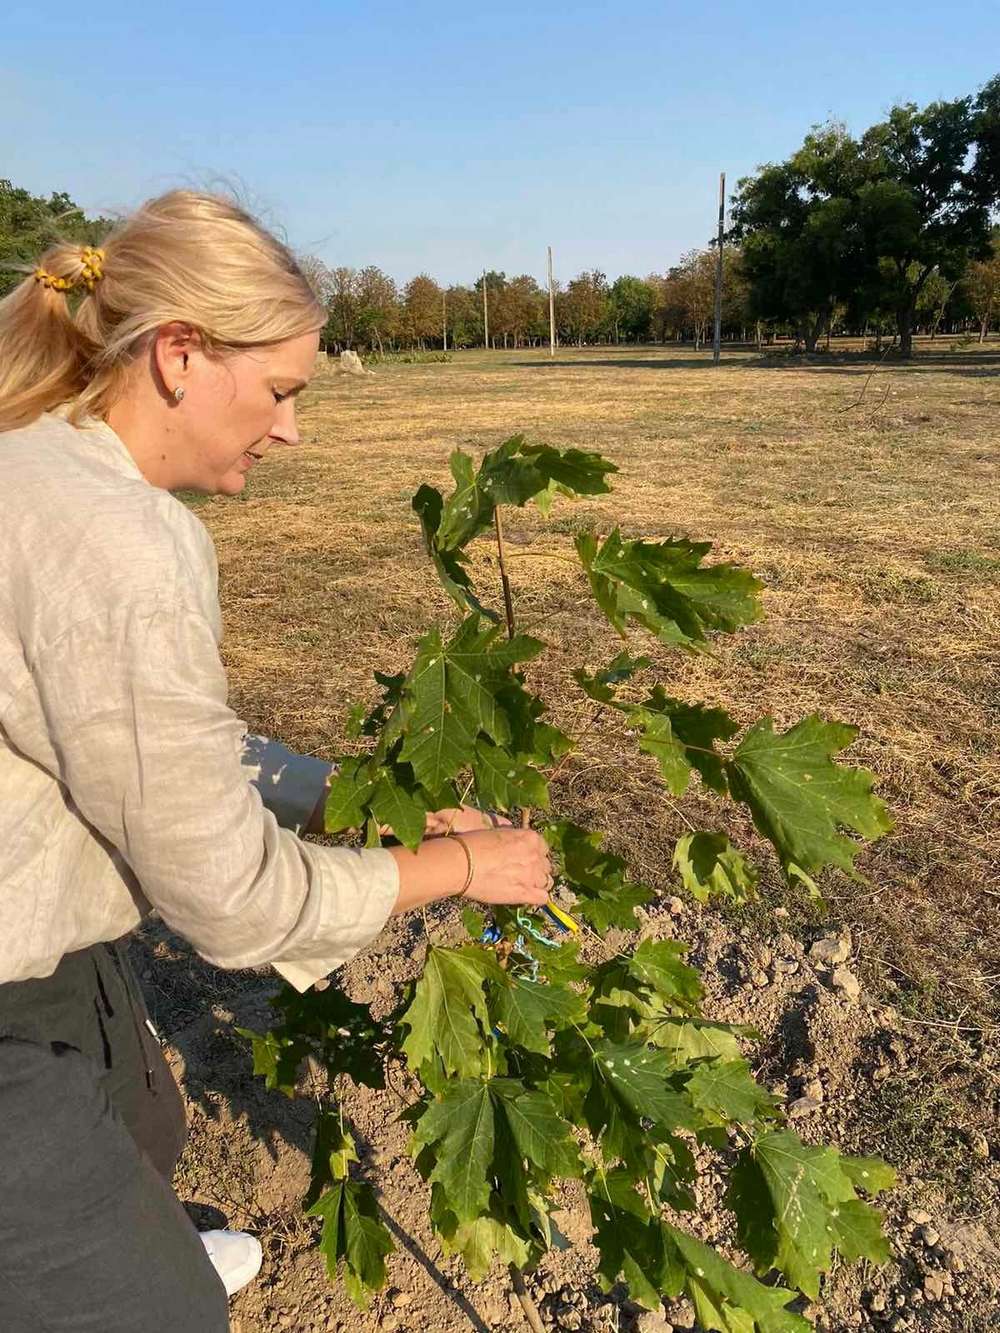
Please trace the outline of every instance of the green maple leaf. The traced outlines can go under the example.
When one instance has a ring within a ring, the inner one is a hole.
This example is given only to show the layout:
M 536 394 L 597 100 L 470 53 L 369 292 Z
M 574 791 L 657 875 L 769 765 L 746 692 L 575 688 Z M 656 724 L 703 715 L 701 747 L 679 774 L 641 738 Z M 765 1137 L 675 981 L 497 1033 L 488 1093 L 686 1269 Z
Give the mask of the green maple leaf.
M 549 1030 L 584 1023 L 586 1018 L 586 1003 L 582 996 L 561 985 L 542 984 L 511 977 L 508 985 L 498 987 L 495 994 L 495 1017 L 502 1024 L 511 1042 L 540 1054 L 548 1055 L 552 1049 Z
M 633 976 L 646 983 L 660 999 L 692 1012 L 701 1002 L 703 991 L 698 971 L 683 962 L 683 957 L 689 946 L 673 940 L 644 940 L 636 949 L 628 963 L 628 970 Z
M 652 1049 L 640 1043 L 615 1043 L 604 1041 L 594 1044 L 594 1060 L 606 1087 L 621 1104 L 635 1116 L 649 1119 L 669 1130 L 682 1128 L 694 1131 L 702 1127 L 702 1123 L 686 1093 L 677 1091 L 668 1083 L 674 1071 L 668 1058 L 662 1051 Z
M 364 758 L 342 760 L 339 769 L 330 780 L 324 810 L 324 827 L 327 832 L 334 832 L 349 828 L 360 829 L 367 816 L 367 808 L 375 788 L 376 779 L 369 760 Z
M 495 500 L 484 490 L 482 471 L 475 468 L 471 457 L 460 449 L 451 454 L 449 465 L 455 484 L 455 489 L 450 497 L 444 502 L 437 531 L 437 543 L 440 550 L 454 550 L 462 548 L 474 537 L 487 529 L 493 519 Z
M 323 1224 L 319 1248 L 325 1258 L 329 1275 L 332 1280 L 337 1280 L 339 1262 L 343 1255 L 341 1232 L 341 1221 L 345 1183 L 344 1179 L 338 1181 L 321 1195 L 306 1211 L 306 1215 L 323 1218 Z
M 640 1031 L 643 1039 L 664 1050 L 678 1068 L 699 1059 L 714 1058 L 729 1060 L 741 1058 L 738 1035 L 752 1036 L 757 1035 L 750 1029 L 669 1014 L 653 1012 Z
M 411 765 L 416 780 L 432 792 L 439 789 L 472 760 L 477 736 L 482 732 L 501 747 L 511 740 L 510 725 L 496 693 L 510 680 L 514 664 L 536 657 L 544 645 L 524 635 L 507 640 L 498 626 L 483 627 L 478 616 L 467 617 L 449 643 L 443 645 L 438 630 L 431 630 L 419 643 L 416 660 L 404 689 L 410 717 L 399 759 Z
M 273 1031 L 261 1034 L 249 1029 L 235 1028 L 236 1032 L 251 1042 L 253 1059 L 253 1074 L 264 1076 L 266 1089 L 279 1091 L 289 1097 L 294 1097 L 297 1083 L 297 1071 L 301 1062 L 313 1049 L 312 1045 L 306 1038 L 289 1036 Z
M 510 753 L 508 749 L 496 745 L 486 737 L 480 736 L 476 743 L 472 763 L 477 799 L 481 806 L 501 810 L 509 810 L 515 807 L 549 808 L 548 785 L 541 773 Z
M 351 1135 L 344 1130 L 339 1110 L 326 1105 L 321 1105 L 318 1113 L 312 1158 L 310 1186 L 303 1205 L 308 1212 L 327 1186 L 349 1178 L 349 1163 L 359 1161 L 354 1141 Z
M 504 981 L 504 974 L 493 955 L 484 949 L 470 945 L 457 949 L 429 947 L 423 974 L 416 984 L 413 1000 L 400 1019 L 411 1029 L 401 1046 L 414 1073 L 438 1057 L 446 1073 L 466 1076 L 479 1074 L 482 1066 L 485 1036 L 492 1029 L 483 988 L 484 980 Z
M 545 489 L 533 496 L 544 514 L 548 513 L 552 498 L 556 494 L 571 496 L 605 494 L 611 491 L 605 477 L 618 471 L 617 467 L 597 453 L 572 449 L 560 451 L 543 444 L 527 444 L 521 443 L 520 454 L 546 481 Z
M 896 1171 L 882 1159 L 841 1155 L 840 1160 L 840 1167 L 856 1187 L 873 1197 L 894 1186 L 897 1176 Z
M 461 550 L 442 548 L 438 543 L 438 532 L 442 518 L 443 497 L 437 489 L 423 484 L 413 497 L 412 506 L 420 519 L 426 547 L 444 589 L 461 610 L 474 612 L 496 621 L 497 615 L 478 600 L 466 569 L 467 557 Z
M 728 791 L 723 759 L 714 748 L 716 740 L 727 740 L 736 734 L 738 726 L 724 710 L 691 705 L 666 695 L 658 685 L 646 700 L 637 706 L 619 705 L 634 725 L 640 728 L 640 748 L 656 757 L 669 790 L 676 796 L 684 795 L 688 787 L 692 769 L 696 770 L 711 789 L 725 796 Z
M 588 696 L 598 702 L 611 703 L 615 700 L 618 686 L 641 670 L 651 665 L 651 659 L 645 656 L 633 658 L 623 650 L 607 666 L 590 675 L 586 670 L 578 669 L 573 672 L 574 678 Z
M 281 1015 L 284 1030 L 312 1040 L 312 1048 L 332 1075 L 346 1073 L 357 1083 L 378 1089 L 386 1086 L 382 1052 L 389 1039 L 388 1024 L 374 1019 L 367 1004 L 354 1002 L 337 987 L 329 987 L 322 991 L 311 990 L 301 993 L 286 984 L 271 1003 Z
M 485 1211 L 491 1191 L 491 1173 L 495 1136 L 494 1107 L 488 1083 L 476 1079 L 451 1082 L 437 1100 L 429 1104 L 417 1124 L 414 1135 L 414 1147 L 434 1149 L 434 1164 L 428 1179 L 440 1185 L 448 1207 L 458 1221 L 471 1221 Z
M 704 831 L 684 836 L 676 844 L 673 859 L 673 868 L 679 872 L 685 889 L 700 902 L 705 903 L 713 896 L 727 897 L 739 904 L 755 894 L 758 871 L 734 848 L 724 834 Z
M 540 720 L 545 710 L 543 702 L 524 688 L 519 676 L 515 675 L 498 689 L 496 697 L 508 720 L 511 737 L 509 749 L 516 758 L 525 763 L 540 766 L 550 765 L 572 748 L 573 741 L 561 730 Z
M 835 1148 L 806 1146 L 790 1130 L 776 1130 L 761 1136 L 739 1159 L 731 1174 L 727 1203 L 735 1213 L 740 1242 L 761 1273 L 775 1267 L 811 1299 L 817 1298 L 821 1275 L 831 1267 L 834 1249 L 841 1249 L 849 1260 L 863 1256 L 878 1264 L 889 1258 L 877 1211 L 857 1198 L 852 1178 Z
M 681 1267 L 683 1284 L 694 1302 L 696 1315 L 703 1328 L 721 1333 L 812 1333 L 812 1324 L 785 1308 L 796 1297 L 796 1292 L 779 1287 L 766 1286 L 726 1261 L 715 1250 L 664 1221 L 662 1227 L 675 1252 L 677 1265 Z
M 694 1105 L 716 1124 L 736 1123 L 751 1124 L 763 1119 L 774 1118 L 777 1114 L 778 1101 L 752 1077 L 748 1063 L 742 1058 L 723 1060 L 710 1060 L 699 1063 L 687 1081 L 686 1089 Z
M 429 806 L 420 789 L 401 782 L 397 773 L 382 768 L 370 798 L 370 810 L 380 824 L 389 825 L 395 837 L 405 846 L 415 851 L 423 838 Z
M 579 1150 L 570 1133 L 570 1126 L 560 1115 L 551 1097 L 541 1090 L 526 1090 L 522 1082 L 511 1079 L 492 1079 L 491 1086 L 497 1107 L 502 1111 L 519 1154 L 535 1172 L 540 1172 L 546 1177 L 578 1177 L 582 1169 Z
M 598 603 L 616 630 L 624 636 L 626 620 L 635 619 L 667 645 L 694 648 L 704 642 L 711 631 L 731 632 L 760 618 L 762 611 L 758 596 L 762 584 L 746 571 L 728 563 L 703 567 L 701 561 L 711 549 L 711 544 L 672 540 L 656 543 L 623 540 L 617 527 L 601 545 L 593 533 L 582 533 L 575 543 Z
M 774 734 L 772 718 L 761 719 L 744 738 L 727 765 L 732 795 L 749 806 L 758 830 L 775 846 L 787 874 L 814 875 L 830 864 L 857 878 L 854 862 L 862 847 L 855 840 L 838 831 L 843 827 L 869 839 L 878 838 L 893 826 L 884 803 L 871 793 L 875 775 L 862 768 L 848 768 L 832 762 L 832 756 L 851 744 L 858 729 L 810 715 L 782 734 Z
M 488 1273 L 495 1257 L 520 1269 L 528 1265 L 531 1253 L 531 1244 L 514 1230 L 508 1222 L 487 1214 L 468 1222 L 452 1225 L 447 1233 L 439 1231 L 445 1256 L 455 1253 L 461 1254 L 470 1276 L 474 1282 L 482 1281 Z
M 588 1199 L 592 1223 L 595 1229 L 594 1242 L 600 1257 L 598 1272 L 604 1289 L 609 1290 L 620 1277 L 624 1281 L 633 1300 L 651 1310 L 659 1309 L 662 1297 L 678 1294 L 683 1275 L 678 1269 L 674 1246 L 670 1244 L 660 1222 L 651 1216 L 645 1202 L 635 1190 L 632 1176 L 624 1170 L 596 1171 L 589 1182 Z
M 577 897 L 577 910 L 599 933 L 614 925 L 627 929 L 635 929 L 634 908 L 652 900 L 652 891 L 625 879 L 626 866 L 622 858 L 601 850 L 602 834 L 588 832 L 569 821 L 559 821 L 545 826 L 541 831 L 556 855 L 560 875 Z
M 341 1228 L 343 1251 L 346 1262 L 345 1286 L 354 1303 L 362 1310 L 368 1309 L 371 1294 L 385 1286 L 386 1278 L 385 1258 L 396 1248 L 380 1216 L 373 1191 L 367 1183 L 344 1180 L 343 1185 L 343 1205 L 341 1219 Z

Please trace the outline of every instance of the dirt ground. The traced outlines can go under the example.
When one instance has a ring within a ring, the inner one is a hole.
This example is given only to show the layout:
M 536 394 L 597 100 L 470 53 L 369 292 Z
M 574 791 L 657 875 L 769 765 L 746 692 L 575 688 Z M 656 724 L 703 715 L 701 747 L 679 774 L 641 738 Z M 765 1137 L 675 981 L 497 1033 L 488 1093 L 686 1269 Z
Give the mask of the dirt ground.
M 783 727 L 814 709 L 862 728 L 850 756 L 874 769 L 898 827 L 859 862 L 867 881 L 828 880 L 825 918 L 785 890 L 749 822 L 696 795 L 675 807 L 611 721 L 593 727 L 553 788 L 555 809 L 608 834 L 610 842 L 659 893 L 642 933 L 688 938 L 706 979 L 709 1016 L 754 1024 L 763 1034 L 754 1065 L 795 1107 L 797 1129 L 850 1150 L 884 1154 L 901 1173 L 888 1207 L 895 1262 L 833 1274 L 820 1328 L 992 1330 L 1000 1304 L 1000 1194 L 997 827 L 1000 810 L 1000 475 L 1000 354 L 938 340 L 905 367 L 845 349 L 811 360 L 731 354 L 717 370 L 704 355 L 661 349 L 459 354 L 449 363 L 387 365 L 363 380 L 323 370 L 303 397 L 300 448 L 272 452 L 239 500 L 191 499 L 218 546 L 232 703 L 249 724 L 312 754 L 341 754 L 348 705 L 373 697 L 372 669 L 400 670 L 421 630 L 451 612 L 424 555 L 408 499 L 422 480 L 444 486 L 451 449 L 485 450 L 516 431 L 561 447 L 598 448 L 620 466 L 613 496 L 555 507 L 550 521 L 520 510 L 506 516 L 519 625 L 552 645 L 528 674 L 561 725 L 577 734 L 590 713 L 569 675 L 575 665 L 603 663 L 618 649 L 567 557 L 578 527 L 714 541 L 714 557 L 747 563 L 767 584 L 765 620 L 706 656 L 687 659 L 642 642 L 671 693 L 727 708 L 743 723 L 770 712 Z M 388 1292 L 361 1316 L 329 1282 L 298 1207 L 307 1179 L 311 1104 L 265 1093 L 234 1026 L 264 1027 L 274 974 L 218 972 L 154 921 L 135 939 L 135 959 L 188 1100 L 192 1137 L 176 1185 L 202 1224 L 248 1226 L 262 1236 L 267 1256 L 261 1278 L 233 1302 L 234 1329 L 263 1330 L 523 1329 L 503 1273 L 475 1288 L 430 1236 L 426 1192 L 406 1157 L 399 1093 L 357 1093 L 348 1105 L 397 1245 Z M 652 1324 L 617 1294 L 597 1291 L 584 1213 L 570 1191 L 560 1222 L 576 1248 L 549 1255 L 532 1281 L 547 1322 L 555 1329 L 656 1333 L 690 1326 L 690 1311 L 674 1307 Z M 724 828 L 761 865 L 761 901 L 742 911 L 704 909 L 677 899 L 670 853 L 687 820 Z M 418 973 L 423 927 L 401 920 L 338 978 L 354 997 L 387 1008 L 398 983 Z M 838 991 L 811 945 L 830 932 L 842 939 L 860 995 Z M 707 1183 L 701 1233 L 725 1243 L 728 1227 Z M 476 552 L 473 574 L 481 593 L 497 585 L 490 544 Z M 439 910 L 440 930 L 454 928 L 448 907 Z

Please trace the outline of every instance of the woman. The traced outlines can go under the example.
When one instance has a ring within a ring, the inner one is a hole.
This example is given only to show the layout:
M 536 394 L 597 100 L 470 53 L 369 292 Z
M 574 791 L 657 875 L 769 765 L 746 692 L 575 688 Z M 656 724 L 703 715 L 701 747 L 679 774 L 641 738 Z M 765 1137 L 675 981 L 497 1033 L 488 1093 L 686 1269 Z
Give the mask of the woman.
M 217 1333 L 228 1328 L 226 1296 L 256 1272 L 261 1254 L 254 1238 L 222 1231 L 199 1238 L 169 1186 L 185 1133 L 183 1105 L 160 1050 L 121 942 L 152 907 L 207 960 L 230 969 L 269 963 L 302 990 L 375 940 L 389 916 L 461 892 L 486 903 L 543 903 L 551 883 L 545 843 L 533 831 L 491 827 L 469 808 L 430 818 L 429 833 L 453 817 L 456 837 L 426 839 L 416 854 L 397 847 L 359 851 L 304 843 L 296 834 L 320 829 L 328 766 L 252 736 L 227 707 L 214 548 L 201 522 L 169 493 L 180 488 L 237 496 L 271 447 L 296 444 L 295 398 L 310 376 L 325 315 L 289 251 L 233 203 L 181 190 L 152 201 L 116 229 L 100 248 L 54 245 L 0 306 L 0 1327 L 7 1333 Z

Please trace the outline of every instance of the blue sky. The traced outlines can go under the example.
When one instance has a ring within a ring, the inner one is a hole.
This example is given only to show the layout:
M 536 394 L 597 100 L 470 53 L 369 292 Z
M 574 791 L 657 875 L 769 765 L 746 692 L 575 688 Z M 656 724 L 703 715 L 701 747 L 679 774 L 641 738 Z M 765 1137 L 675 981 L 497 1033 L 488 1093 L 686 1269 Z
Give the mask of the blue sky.
M 795 148 L 810 125 L 832 116 L 861 131 L 897 101 L 963 96 L 1000 71 L 999 0 L 841 2 L 835 7 L 713 3 L 488 3 L 262 3 L 144 6 L 112 0 L 100 6 L 7 2 L 0 70 L 0 174 L 37 193 L 63 188 L 90 212 L 121 211 L 170 186 L 231 181 L 294 246 L 336 264 L 376 263 L 401 281 L 423 270 L 444 282 L 468 281 L 484 267 L 544 275 L 546 244 L 553 244 L 558 277 L 596 266 L 611 276 L 665 269 L 685 249 L 705 243 L 714 226 L 719 170 L 731 181 Z

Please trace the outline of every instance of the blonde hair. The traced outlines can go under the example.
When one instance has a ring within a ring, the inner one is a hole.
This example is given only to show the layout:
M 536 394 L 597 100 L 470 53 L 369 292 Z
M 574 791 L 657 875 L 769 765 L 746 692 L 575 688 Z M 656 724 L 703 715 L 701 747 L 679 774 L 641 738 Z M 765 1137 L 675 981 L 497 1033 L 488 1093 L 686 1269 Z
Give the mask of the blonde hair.
M 210 354 L 278 343 L 321 327 L 327 315 L 290 250 L 232 201 L 215 195 L 177 189 L 150 201 L 113 229 L 101 243 L 100 276 L 93 279 L 93 249 L 64 241 L 49 247 L 26 277 L 0 304 L 0 432 L 29 424 L 43 412 L 68 405 L 68 419 L 77 423 L 86 416 L 103 417 L 121 392 L 127 370 L 145 346 L 147 336 L 166 323 L 180 320 L 196 329 Z

